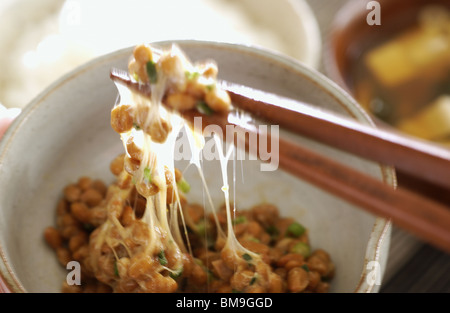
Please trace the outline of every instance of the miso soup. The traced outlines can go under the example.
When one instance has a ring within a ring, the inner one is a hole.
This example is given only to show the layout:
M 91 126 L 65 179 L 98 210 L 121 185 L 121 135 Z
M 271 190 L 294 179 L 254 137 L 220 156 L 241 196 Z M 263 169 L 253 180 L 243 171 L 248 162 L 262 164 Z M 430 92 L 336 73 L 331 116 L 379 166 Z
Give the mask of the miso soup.
M 352 66 L 349 79 L 352 86 L 354 96 L 363 107 L 377 117 L 407 133 L 426 139 L 442 143 L 450 144 L 450 10 L 445 7 L 436 5 L 430 5 L 423 8 L 419 13 L 414 16 L 414 22 L 408 28 L 395 32 L 385 32 L 380 38 L 379 33 L 359 46 L 360 51 L 353 51 L 350 57 Z

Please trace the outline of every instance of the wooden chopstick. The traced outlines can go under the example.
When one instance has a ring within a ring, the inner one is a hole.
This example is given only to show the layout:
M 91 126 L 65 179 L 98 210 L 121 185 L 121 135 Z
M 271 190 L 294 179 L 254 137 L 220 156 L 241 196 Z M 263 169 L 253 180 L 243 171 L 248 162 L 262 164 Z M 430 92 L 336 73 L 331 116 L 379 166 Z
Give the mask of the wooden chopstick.
M 397 189 L 356 170 L 281 138 L 278 138 L 279 146 L 279 166 L 290 173 L 306 180 L 325 190 L 378 216 L 391 219 L 397 225 L 411 232 L 446 252 L 450 252 L 450 209 L 437 202 L 402 188 Z M 281 126 L 303 134 L 302 129 L 295 128 L 295 119 L 287 119 L 282 115 L 288 113 L 293 116 L 293 111 L 275 105 L 265 101 L 256 101 L 242 93 L 230 92 L 234 101 L 234 105 L 250 112 L 255 116 L 279 123 Z M 195 117 L 201 116 L 206 123 L 202 123 L 204 127 L 211 124 L 220 126 L 225 134 L 227 125 L 231 125 L 227 115 L 215 114 L 207 116 L 193 110 L 180 113 L 187 122 L 193 123 Z M 129 79 L 127 75 L 122 75 L 117 72 L 113 71 L 111 77 L 114 81 L 125 85 L 146 96 L 150 96 L 150 89 Z M 315 116 L 310 122 L 307 115 L 301 115 L 301 122 L 305 120 L 315 127 L 317 120 L 326 124 L 327 120 L 321 120 L 320 116 Z M 234 128 L 239 128 L 247 132 L 252 132 L 259 136 L 257 128 L 233 124 Z M 357 136 L 359 128 L 352 128 L 351 136 Z M 266 109 L 272 111 L 273 115 L 267 116 L 262 112 Z M 351 142 L 354 137 L 347 137 L 346 140 Z M 335 125 L 331 127 L 345 127 L 345 125 Z M 270 137 L 267 137 L 266 142 L 271 143 Z M 320 135 L 314 139 L 321 139 Z M 328 138 L 322 141 L 327 143 Z M 247 149 L 249 143 L 245 142 Z M 364 137 L 368 134 L 363 132 Z M 280 114 L 278 110 L 285 113 Z M 371 134 L 376 137 L 376 133 Z
M 392 130 L 385 130 L 364 125 L 355 121 L 322 110 L 314 109 L 303 103 L 238 85 L 227 83 L 223 86 L 228 90 L 234 106 L 250 113 L 254 116 L 265 120 L 273 124 L 277 124 L 296 133 L 300 134 L 353 154 L 393 167 L 407 174 L 444 187 L 450 189 L 450 150 L 417 139 Z M 266 101 L 270 96 L 271 102 Z

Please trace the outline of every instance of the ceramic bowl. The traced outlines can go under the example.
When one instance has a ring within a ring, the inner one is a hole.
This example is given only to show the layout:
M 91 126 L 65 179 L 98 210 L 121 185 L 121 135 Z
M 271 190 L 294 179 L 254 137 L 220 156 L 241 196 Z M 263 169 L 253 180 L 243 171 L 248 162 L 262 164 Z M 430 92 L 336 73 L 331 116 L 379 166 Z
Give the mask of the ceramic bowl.
M 100 57 L 59 79 L 28 105 L 9 130 L 1 142 L 0 151 L 0 271 L 4 287 L 13 292 L 58 292 L 68 272 L 58 264 L 55 254 L 45 243 L 43 237 L 44 228 L 55 223 L 55 207 L 64 186 L 86 175 L 110 182 L 113 178 L 109 171 L 109 162 L 124 149 L 119 137 L 110 127 L 110 113 L 118 92 L 109 77 L 111 67 L 126 68 L 132 47 Z M 323 248 L 330 253 L 336 266 L 336 273 L 330 292 L 370 292 L 377 291 L 387 261 L 391 227 L 390 221 L 369 214 L 283 171 L 261 172 L 258 161 L 244 160 L 237 168 L 235 201 L 241 209 L 264 201 L 275 203 L 280 209 L 282 215 L 294 217 L 309 228 L 312 247 Z M 370 120 L 350 96 L 322 75 L 291 58 L 265 50 L 241 45 L 192 41 L 176 41 L 192 61 L 212 58 L 218 62 L 220 78 L 296 99 L 355 119 L 365 124 L 371 124 Z M 395 185 L 395 174 L 391 169 L 336 150 L 302 137 L 280 131 L 280 136 L 288 136 L 306 146 L 363 171 L 391 185 Z M 217 163 L 204 161 L 204 172 L 215 202 L 222 203 L 221 178 L 217 173 Z M 193 187 L 189 193 L 191 201 L 203 201 L 202 189 Z M 192 186 L 200 186 L 196 170 L 187 170 L 186 175 Z M 167 46 L 170 42 L 161 42 L 154 45 Z M 373 281 L 374 271 L 379 275 Z
M 384 42 L 387 38 L 392 38 L 417 23 L 417 19 L 421 10 L 426 6 L 439 5 L 450 9 L 450 1 L 446 0 L 378 0 L 379 6 L 380 25 L 371 25 L 367 23 L 368 14 L 375 8 L 370 5 L 371 0 L 351 0 L 346 3 L 337 13 L 331 24 L 330 29 L 331 30 L 324 48 L 324 64 L 327 74 L 342 87 L 351 93 L 354 91 L 354 83 L 351 78 L 351 73 L 356 65 L 354 61 L 368 49 L 374 46 L 374 43 Z

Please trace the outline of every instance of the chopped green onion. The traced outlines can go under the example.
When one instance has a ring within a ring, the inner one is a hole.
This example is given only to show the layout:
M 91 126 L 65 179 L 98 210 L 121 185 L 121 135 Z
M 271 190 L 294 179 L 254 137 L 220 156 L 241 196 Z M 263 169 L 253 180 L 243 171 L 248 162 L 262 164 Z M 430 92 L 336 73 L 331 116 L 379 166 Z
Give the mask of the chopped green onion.
M 197 71 L 189 72 L 191 71 L 185 71 L 185 73 L 186 79 L 190 80 L 194 80 L 198 78 L 200 75 L 201 74 Z
M 206 224 L 205 220 L 201 220 L 198 224 L 197 222 L 197 234 L 203 237 L 204 236 L 206 235 Z
M 184 193 L 188 193 L 190 190 L 190 185 L 183 177 L 177 184 L 180 190 Z
M 250 241 L 259 243 L 260 241 L 260 240 L 254 237 L 251 237 L 247 239 Z
M 157 75 L 156 64 L 152 61 L 148 61 L 146 65 L 147 74 L 149 79 L 150 83 L 155 84 L 157 81 Z
M 296 222 L 295 222 L 288 226 L 286 234 L 289 236 L 297 238 L 304 234 L 304 233 L 306 230 L 304 226 Z
M 210 84 L 206 86 L 206 89 L 209 91 L 211 91 L 215 89 L 216 87 L 216 85 L 214 84 Z
M 140 130 L 141 129 L 139 125 L 137 123 L 133 122 L 133 126 L 136 130 Z
M 117 261 L 114 261 L 114 274 L 116 277 L 120 277 L 119 274 L 118 266 L 117 265 Z
M 211 115 L 215 112 L 207 105 L 207 103 L 203 101 L 198 101 L 196 105 L 197 110 L 201 113 L 207 115 Z
M 232 293 L 241 293 L 243 292 L 236 289 L 232 289 Z
M 244 253 L 242 256 L 244 260 L 248 261 L 248 262 L 252 260 L 252 258 L 248 253 Z
M 217 278 L 213 272 L 209 269 L 206 268 L 205 271 L 207 275 L 207 281 L 210 282 L 217 279 Z
M 255 273 L 255 274 L 250 281 L 250 283 L 248 284 L 253 285 L 257 280 L 258 276 L 259 275 Z
M 310 270 L 307 264 L 304 264 L 300 267 L 303 268 L 306 272 L 310 272 Z
M 169 274 L 171 278 L 176 279 L 180 277 L 182 275 L 183 271 L 183 267 L 180 267 L 180 268 Z
M 91 224 L 89 223 L 85 223 L 84 222 L 83 227 L 87 232 L 89 232 L 93 231 L 95 227 Z
M 302 255 L 305 257 L 309 257 L 311 252 L 308 244 L 302 242 L 298 242 L 291 248 L 291 252 L 293 253 L 297 253 Z
M 247 222 L 247 218 L 244 216 L 240 216 L 236 217 L 233 221 L 233 225 L 241 224 Z
M 139 77 L 137 73 L 135 72 L 133 72 L 132 76 L 135 81 L 139 81 Z
M 143 172 L 144 178 L 146 182 L 150 184 L 151 182 L 151 172 L 150 168 L 146 167 Z
M 158 253 L 158 258 L 161 265 L 163 265 L 163 266 L 168 264 L 168 262 L 165 256 L 165 254 L 164 250 L 161 250 L 159 254 Z
M 278 236 L 280 232 L 278 228 L 272 225 L 273 226 L 270 226 L 266 228 L 266 232 L 270 235 L 271 235 L 272 238 L 274 238 Z

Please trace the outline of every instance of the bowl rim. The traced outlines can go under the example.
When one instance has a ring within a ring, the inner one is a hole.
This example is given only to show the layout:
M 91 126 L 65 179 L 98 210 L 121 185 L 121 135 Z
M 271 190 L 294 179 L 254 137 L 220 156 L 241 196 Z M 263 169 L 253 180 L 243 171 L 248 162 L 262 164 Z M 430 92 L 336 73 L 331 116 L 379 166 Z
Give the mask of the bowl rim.
M 323 63 L 325 72 L 342 88 L 347 92 L 351 94 L 352 92 L 350 87 L 345 80 L 344 74 L 339 66 L 336 55 L 337 51 L 335 39 L 345 30 L 356 21 L 362 19 L 367 12 L 362 9 L 370 0 L 350 0 L 340 8 L 331 23 L 330 31 L 324 44 L 323 51 Z
M 286 68 L 302 76 L 321 88 L 325 92 L 336 100 L 351 116 L 368 125 L 376 127 L 371 118 L 348 93 L 323 74 L 303 64 L 294 58 L 278 52 L 252 45 L 195 40 L 169 40 L 150 43 L 156 45 L 167 46 L 175 43 L 181 46 L 213 47 L 251 55 L 257 58 L 265 58 L 275 62 L 278 66 Z M 9 146 L 20 128 L 24 126 L 29 117 L 51 93 L 56 92 L 60 86 L 69 83 L 79 75 L 104 63 L 109 63 L 113 60 L 122 58 L 132 52 L 133 47 L 127 47 L 95 58 L 65 74 L 51 84 L 32 100 L 22 111 L 9 127 L 0 142 L 0 171 L 4 164 L 3 160 L 8 151 Z M 392 223 L 390 219 L 376 217 L 366 247 L 364 263 L 360 279 L 353 292 L 358 293 L 369 293 L 375 291 L 376 284 L 369 284 L 367 278 L 370 273 L 367 266 L 370 261 L 380 261 L 383 257 L 381 249 L 384 241 L 389 239 Z M 0 292 L 27 292 L 10 265 L 0 243 Z M 397 184 L 394 168 L 387 166 L 378 163 L 382 176 L 382 180 L 395 188 Z M 388 251 L 388 246 L 385 253 L 387 257 Z
M 317 19 L 315 14 L 313 10 L 308 2 L 304 0 L 298 1 L 292 0 L 288 0 L 288 2 L 293 8 L 295 12 L 302 20 L 300 21 L 304 28 L 304 33 L 306 37 L 305 41 L 309 42 L 308 43 L 309 49 L 305 53 L 305 60 L 301 61 L 305 64 L 310 66 L 314 68 L 318 68 L 321 61 L 321 57 L 323 46 L 321 38 L 321 30 Z

